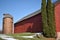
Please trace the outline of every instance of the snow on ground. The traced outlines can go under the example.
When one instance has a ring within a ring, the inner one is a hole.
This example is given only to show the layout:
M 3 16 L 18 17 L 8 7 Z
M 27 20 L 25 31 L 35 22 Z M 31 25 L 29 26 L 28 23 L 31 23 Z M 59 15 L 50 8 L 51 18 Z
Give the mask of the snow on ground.
M 17 40 L 19 39 L 14 39 L 13 37 L 5 35 L 6 34 L 0 34 L 0 38 L 7 40 Z M 33 38 L 37 35 L 41 35 L 41 33 L 35 33 L 34 35 L 28 36 L 21 36 L 19 37 L 28 38 Z
M 18 40 L 13 38 L 13 37 L 5 35 L 6 34 L 0 34 L 0 38 L 4 39 L 5 40 Z
M 20 37 L 27 38 L 35 38 L 32 36 L 22 36 Z
M 38 35 L 42 35 L 42 33 L 35 33 L 34 35 L 28 36 L 22 36 L 20 37 L 27 38 L 33 38 Z

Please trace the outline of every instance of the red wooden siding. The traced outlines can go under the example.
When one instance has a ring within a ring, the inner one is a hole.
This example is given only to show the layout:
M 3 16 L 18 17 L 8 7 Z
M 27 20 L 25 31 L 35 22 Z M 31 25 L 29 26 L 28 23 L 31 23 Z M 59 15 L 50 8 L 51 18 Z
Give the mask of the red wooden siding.
M 29 32 L 42 32 L 42 22 L 41 13 L 38 14 L 30 18 L 24 20 L 20 22 L 15 24 L 14 31 L 16 33 Z
M 14 32 L 16 33 L 29 32 L 42 32 L 43 28 L 42 30 L 42 20 L 41 13 L 38 14 L 30 18 L 24 20 L 15 24 L 14 25 Z M 60 2 L 58 3 L 56 3 L 55 6 L 55 16 L 56 28 L 56 32 L 60 32 Z
M 57 3 L 55 7 L 55 14 L 56 26 L 56 31 L 59 32 L 60 32 L 60 3 Z

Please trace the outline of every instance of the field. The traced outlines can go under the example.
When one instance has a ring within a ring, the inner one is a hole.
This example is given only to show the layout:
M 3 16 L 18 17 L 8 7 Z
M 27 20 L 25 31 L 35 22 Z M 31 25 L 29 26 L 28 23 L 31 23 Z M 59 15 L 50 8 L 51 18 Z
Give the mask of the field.
M 4 40 L 2 39 L 0 38 L 0 40 Z
M 21 40 L 55 40 L 55 38 L 48 38 L 41 36 L 43 35 L 36 36 L 33 38 L 24 38 L 20 36 L 30 36 L 36 34 L 34 33 L 20 33 L 18 34 L 8 34 L 9 36 L 13 36 L 13 38 Z

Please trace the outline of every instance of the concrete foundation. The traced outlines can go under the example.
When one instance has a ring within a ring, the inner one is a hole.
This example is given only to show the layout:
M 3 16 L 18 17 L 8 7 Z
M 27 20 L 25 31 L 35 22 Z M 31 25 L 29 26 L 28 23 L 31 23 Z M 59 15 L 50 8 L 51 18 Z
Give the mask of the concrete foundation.
M 60 40 L 60 32 L 57 32 L 57 39 L 55 40 Z

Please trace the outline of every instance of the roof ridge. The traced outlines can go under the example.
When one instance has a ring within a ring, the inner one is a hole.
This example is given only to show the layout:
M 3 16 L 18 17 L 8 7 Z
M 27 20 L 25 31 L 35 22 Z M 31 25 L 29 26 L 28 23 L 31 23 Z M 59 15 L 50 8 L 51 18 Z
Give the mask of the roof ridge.
M 30 14 L 29 14 L 18 21 L 15 23 L 17 23 L 24 20 L 36 15 L 40 13 L 42 11 L 40 9 L 36 11 Z

